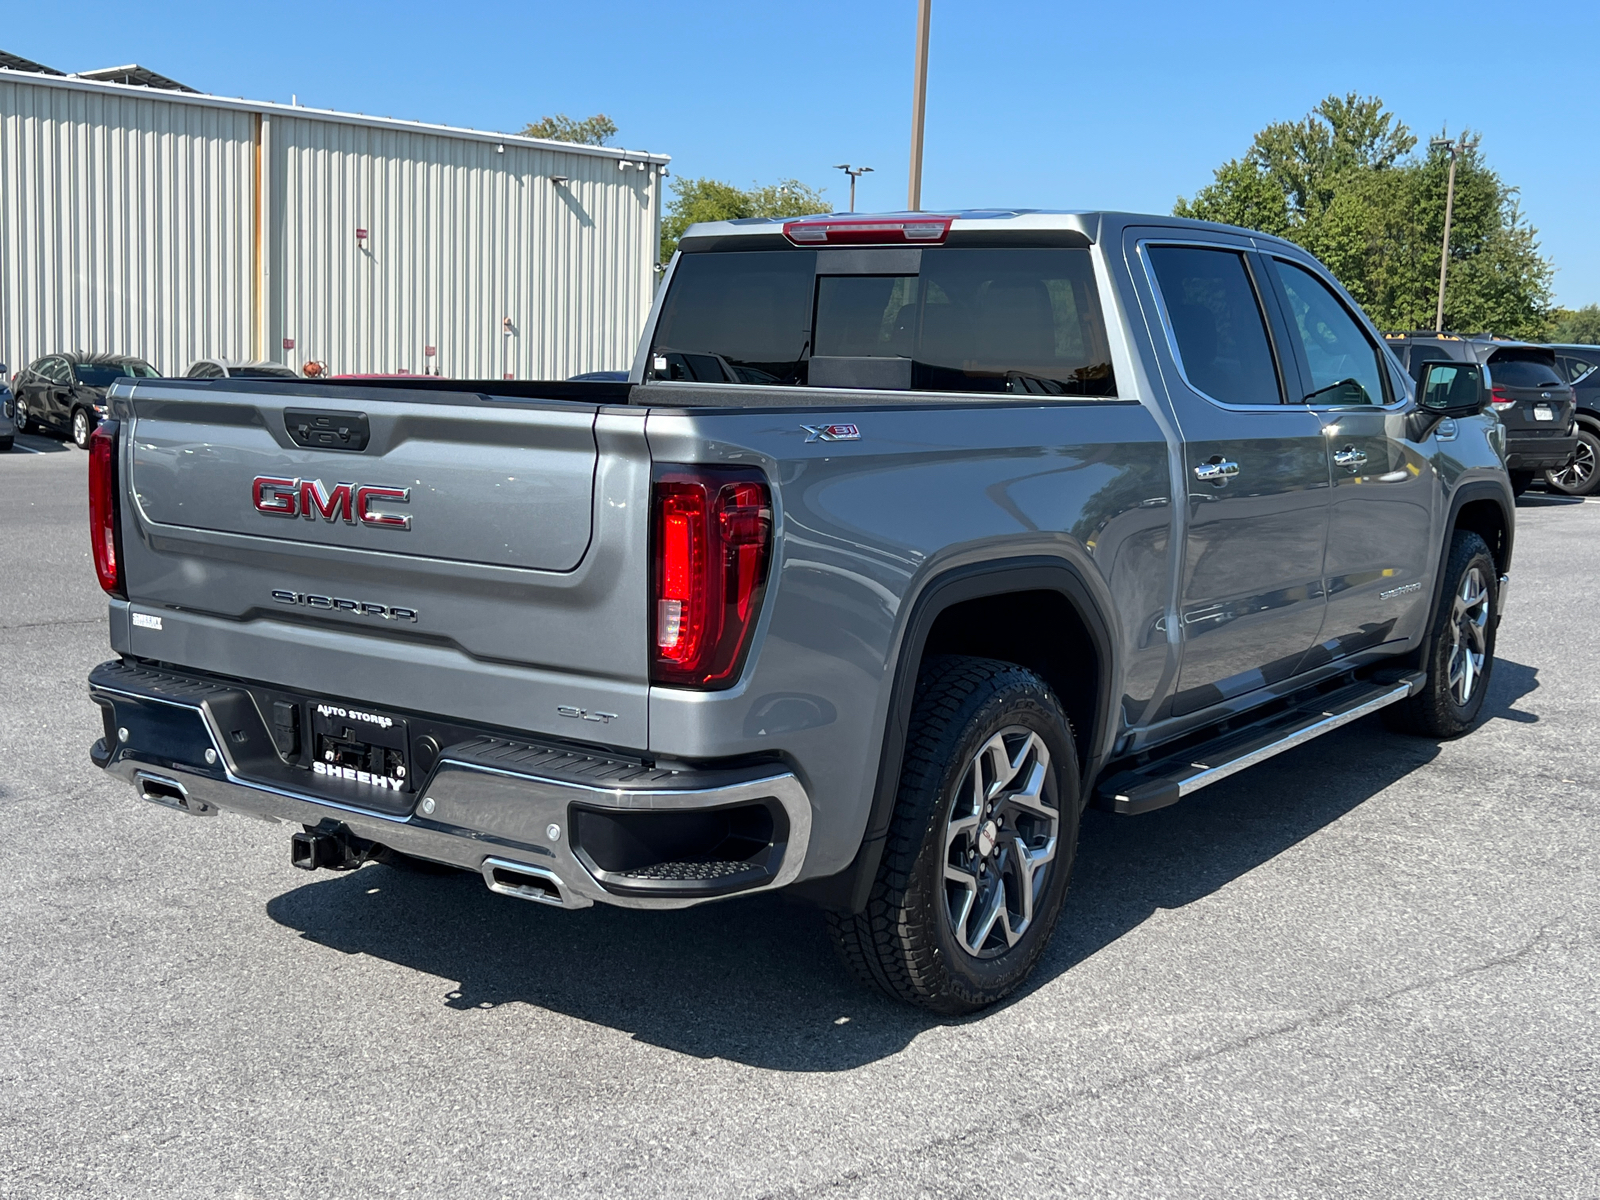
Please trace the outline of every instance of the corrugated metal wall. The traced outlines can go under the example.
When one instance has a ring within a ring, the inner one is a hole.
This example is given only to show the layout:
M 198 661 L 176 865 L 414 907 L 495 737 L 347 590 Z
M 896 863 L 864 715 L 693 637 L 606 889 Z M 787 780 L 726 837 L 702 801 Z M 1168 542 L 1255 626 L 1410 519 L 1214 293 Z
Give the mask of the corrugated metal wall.
M 269 257 L 274 262 L 269 339 L 293 338 L 297 356 L 326 360 L 335 371 L 426 370 L 425 346 L 436 346 L 439 373 L 462 378 L 560 378 L 582 370 L 627 368 L 652 297 L 655 255 L 654 173 L 588 155 L 277 115 L 271 116 L 266 136 L 272 186 Z
M 249 355 L 253 320 L 253 116 L 247 112 L 172 103 L 117 91 L 42 87 L 0 78 L 0 358 L 12 372 L 40 354 L 71 349 L 139 354 L 164 371 L 181 370 L 202 354 Z
M 433 371 L 460 378 L 559 378 L 582 371 L 627 368 L 653 295 L 662 165 L 561 148 L 495 136 L 76 81 L 45 81 L 0 71 L 0 358 L 14 370 L 42 354 L 69 348 L 134 353 L 175 375 L 200 356 L 265 357 L 299 366 L 316 358 L 338 373 Z

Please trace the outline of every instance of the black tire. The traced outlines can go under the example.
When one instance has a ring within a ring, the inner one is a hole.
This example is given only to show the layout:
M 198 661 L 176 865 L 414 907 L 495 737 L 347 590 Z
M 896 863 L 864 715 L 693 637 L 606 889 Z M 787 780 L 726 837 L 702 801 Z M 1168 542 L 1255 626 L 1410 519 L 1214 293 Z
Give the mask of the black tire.
M 1475 533 L 1458 530 L 1453 537 L 1444 581 L 1429 632 L 1422 648 L 1420 663 L 1429 675 L 1423 691 L 1383 710 L 1388 725 L 1398 731 L 1443 740 L 1467 733 L 1479 716 L 1491 681 L 1498 620 L 1498 574 L 1487 544 Z M 1464 702 L 1461 697 L 1461 677 L 1471 664 L 1475 646 L 1482 646 L 1481 662 L 1471 674 Z M 1464 599 L 1478 594 L 1471 581 L 1481 584 L 1482 600 L 1468 605 Z
M 0 453 L 8 453 L 12 451 L 14 442 L 14 437 L 0 438 Z
M 1509 476 L 1513 495 L 1518 498 L 1525 493 L 1531 485 L 1535 478 L 1535 473 L 1528 471 L 1509 471 Z
M 1590 496 L 1600 491 L 1600 436 L 1588 427 L 1578 426 L 1578 445 L 1572 460 L 1560 470 L 1547 470 L 1544 475 L 1547 486 L 1558 493 L 1573 496 Z
M 15 401 L 14 413 L 17 433 L 22 434 L 30 432 L 33 427 L 27 404 L 21 397 L 17 397 Z
M 865 910 L 858 914 L 830 913 L 827 920 L 837 949 L 856 974 L 888 995 L 944 1015 L 962 1015 L 990 1006 L 1013 992 L 1028 977 L 1059 919 L 1075 856 L 1081 806 L 1078 767 L 1071 726 L 1052 690 L 1037 674 L 1013 664 L 981 658 L 939 656 L 925 663 L 918 681 L 896 803 L 881 863 Z M 1025 785 L 1010 791 L 998 781 L 980 790 L 994 799 L 986 803 L 969 784 L 997 740 L 1007 768 L 1006 783 L 1027 776 Z M 948 881 L 947 862 L 962 881 Z
M 86 409 L 80 407 L 73 410 L 70 426 L 70 437 L 74 445 L 83 450 L 87 450 L 96 425 L 95 420 Z

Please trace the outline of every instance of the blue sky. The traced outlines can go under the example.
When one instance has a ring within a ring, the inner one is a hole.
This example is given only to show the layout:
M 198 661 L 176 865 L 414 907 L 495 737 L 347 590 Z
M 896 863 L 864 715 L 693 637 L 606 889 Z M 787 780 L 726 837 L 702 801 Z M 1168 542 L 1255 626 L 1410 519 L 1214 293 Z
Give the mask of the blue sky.
M 1266 122 L 1300 117 L 1329 92 L 1377 93 L 1417 134 L 1477 129 L 1489 160 L 1514 187 L 1556 266 L 1557 299 L 1570 307 L 1600 301 L 1600 244 L 1593 217 L 1600 199 L 1600 155 L 1594 148 L 1600 3 L 1530 2 L 1516 5 L 1404 3 L 1067 5 L 1036 0 L 934 0 L 923 199 L 925 207 L 1005 205 L 1168 212 L 1177 194 L 1192 194 Z M 672 154 L 677 175 L 711 175 L 742 185 L 793 176 L 820 187 L 842 208 L 849 189 L 832 164 L 848 161 L 877 169 L 862 181 L 861 208 L 901 208 L 905 201 L 915 0 L 816 0 L 802 7 L 713 2 L 421 3 L 83 3 L 59 0 L 49 5 L 8 4 L 0 47 L 68 71 L 137 61 L 206 91 L 364 112 L 508 131 L 547 113 L 609 114 L 622 129 L 616 144 Z

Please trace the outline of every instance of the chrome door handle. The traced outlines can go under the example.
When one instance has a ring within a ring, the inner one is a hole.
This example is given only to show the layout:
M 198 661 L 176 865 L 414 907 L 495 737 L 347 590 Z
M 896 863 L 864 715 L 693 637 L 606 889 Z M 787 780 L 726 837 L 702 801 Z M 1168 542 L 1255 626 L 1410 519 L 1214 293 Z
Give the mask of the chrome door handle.
M 1352 446 L 1334 452 L 1333 459 L 1336 465 L 1353 471 L 1359 469 L 1367 463 L 1368 455 Z
M 1201 482 L 1222 483 L 1239 475 L 1239 466 L 1235 462 L 1224 460 L 1218 455 L 1211 460 L 1193 467 L 1195 477 Z

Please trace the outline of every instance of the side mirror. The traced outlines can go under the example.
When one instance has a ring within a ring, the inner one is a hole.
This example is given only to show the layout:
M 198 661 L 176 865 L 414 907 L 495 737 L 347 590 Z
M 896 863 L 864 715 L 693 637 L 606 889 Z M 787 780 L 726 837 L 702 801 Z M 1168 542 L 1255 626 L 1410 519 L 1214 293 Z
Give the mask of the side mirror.
M 1417 390 L 1419 407 L 1431 416 L 1446 417 L 1463 417 L 1475 415 L 1483 410 L 1490 398 L 1482 367 L 1475 363 L 1440 360 L 1423 363 Z

